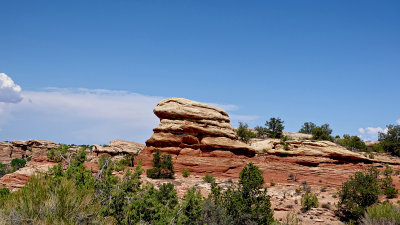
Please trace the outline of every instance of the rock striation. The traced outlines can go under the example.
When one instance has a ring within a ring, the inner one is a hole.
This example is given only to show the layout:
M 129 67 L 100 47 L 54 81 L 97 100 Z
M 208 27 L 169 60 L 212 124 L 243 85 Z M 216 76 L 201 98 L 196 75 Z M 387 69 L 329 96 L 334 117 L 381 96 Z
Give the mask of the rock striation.
M 93 145 L 93 152 L 97 153 L 98 154 L 106 153 L 113 156 L 115 155 L 124 154 L 138 155 L 143 149 L 145 145 L 135 142 L 128 141 L 117 139 L 116 140 L 110 141 L 108 146 L 97 145 Z
M 230 123 L 230 119 L 227 113 L 223 110 L 215 106 L 182 98 L 169 98 L 158 103 L 154 110 L 155 115 L 160 118 L 160 124 L 153 129 L 154 133 L 146 142 L 147 150 L 151 152 L 158 148 L 163 152 L 177 155 L 184 154 L 210 155 L 214 151 L 227 151 L 237 155 L 254 156 L 255 152 L 252 147 L 239 141 L 237 136 L 233 128 Z
M 236 177 L 239 172 L 249 159 L 254 159 L 256 152 L 252 147 L 238 140 L 236 133 L 230 123 L 230 119 L 227 113 L 218 107 L 182 98 L 169 98 L 158 103 L 154 110 L 155 115 L 160 118 L 160 124 L 153 129 L 154 133 L 146 142 L 146 146 L 135 160 L 137 163 L 140 159 L 145 169 L 152 167 L 152 155 L 155 150 L 158 149 L 165 153 L 171 154 L 176 171 L 181 171 L 184 167 L 193 173 L 198 174 L 211 173 L 217 176 Z
M 28 157 L 33 158 L 45 156 L 47 151 L 58 146 L 56 143 L 50 141 L 40 140 L 30 140 L 26 141 L 20 141 L 4 142 L 0 142 L 0 163 L 6 164 L 10 163 L 12 159 L 17 158 L 23 158 Z

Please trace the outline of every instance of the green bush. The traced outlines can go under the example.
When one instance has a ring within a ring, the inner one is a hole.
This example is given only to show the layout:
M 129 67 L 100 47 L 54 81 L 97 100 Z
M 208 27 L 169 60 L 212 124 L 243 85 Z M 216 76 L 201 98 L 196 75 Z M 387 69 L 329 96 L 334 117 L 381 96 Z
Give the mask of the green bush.
M 202 209 L 203 198 L 200 191 L 196 191 L 196 188 L 192 188 L 187 191 L 187 192 L 183 198 L 183 200 L 179 207 L 179 208 L 177 216 L 177 224 L 198 224 L 201 219 Z
M 332 131 L 333 130 L 329 128 L 329 124 L 324 124 L 320 126 L 316 126 L 313 130 L 312 128 L 312 139 L 315 140 L 322 140 L 333 141 L 333 139 L 331 135 Z
M 0 187 L 0 206 L 3 207 L 4 205 L 4 203 L 8 198 L 10 194 L 10 190 L 8 188 L 4 187 Z
M 351 136 L 346 134 L 340 139 L 336 139 L 335 142 L 340 145 L 352 151 L 368 151 L 367 147 L 363 141 L 358 137 L 356 136 Z
M 283 133 L 284 125 L 283 126 L 284 121 L 279 118 L 272 117 L 269 121 L 266 121 L 265 126 L 267 127 L 268 131 L 268 137 L 273 138 L 279 138 L 281 137 Z
M 46 154 L 48 158 L 56 162 L 60 162 L 64 159 L 65 161 L 69 146 L 67 145 L 60 144 L 57 148 L 53 148 L 49 150 Z
M 214 183 L 215 181 L 215 180 L 214 176 L 207 173 L 206 174 L 203 178 L 204 181 L 208 183 Z
M 201 219 L 200 224 L 217 225 L 229 225 L 233 224 L 233 220 L 231 216 L 229 216 L 225 209 L 221 206 L 216 204 L 212 201 L 210 199 L 206 199 L 203 203 L 202 205 L 201 212 Z
M 380 143 L 379 144 L 382 148 L 383 150 L 392 154 L 393 155 L 400 156 L 400 125 L 388 125 L 387 128 L 387 133 L 380 132 L 379 135 L 379 139 Z
M 400 224 L 400 206 L 397 206 L 391 203 L 385 203 L 381 204 L 378 204 L 368 207 L 362 219 L 361 220 L 361 224 L 366 225 L 395 225 Z
M 390 187 L 386 187 L 383 192 L 386 197 L 390 199 L 395 198 L 397 198 L 398 194 L 398 190 L 393 186 L 388 186 Z
M 256 132 L 257 137 L 260 138 L 264 138 L 268 133 L 268 129 L 264 127 L 260 126 L 256 126 L 255 128 L 254 126 L 254 129 Z
M 191 173 L 190 172 L 188 169 L 184 168 L 182 170 L 182 176 L 186 178 L 187 177 L 189 177 Z
M 280 143 L 284 143 L 289 140 L 291 139 L 287 136 L 282 136 L 280 139 Z
M 7 174 L 7 166 L 4 164 L 0 163 L 0 178 L 6 174 Z
M 248 125 L 245 123 L 239 122 L 239 126 L 236 130 L 236 134 L 237 134 L 240 140 L 246 143 L 248 143 L 248 142 L 251 138 L 255 138 L 257 135 L 248 129 Z
M 170 154 L 164 155 L 163 156 L 160 150 L 156 150 L 156 151 L 153 155 L 153 168 L 146 171 L 148 177 L 151 178 L 155 179 L 164 178 L 173 178 L 174 174 L 174 169 L 172 161 L 172 158 Z
M 125 154 L 127 155 L 124 155 L 123 159 L 120 160 L 115 163 L 115 170 L 117 171 L 121 171 L 125 169 L 126 167 L 130 166 L 130 167 L 134 166 L 134 156 L 129 154 Z
M 238 225 L 241 224 L 271 224 L 275 222 L 273 215 L 273 210 L 271 210 L 271 205 L 269 197 L 268 198 L 266 188 L 263 188 L 264 180 L 262 176 L 262 171 L 252 163 L 250 163 L 245 167 L 243 168 L 239 175 L 240 179 L 237 187 L 233 186 L 222 192 L 220 187 L 215 184 L 212 184 L 212 190 L 209 198 L 213 200 L 218 205 L 224 208 L 229 217 L 233 219 L 232 224 Z
M 27 162 L 23 159 L 15 158 L 11 161 L 11 166 L 13 169 L 13 171 L 15 171 L 19 169 L 24 167 L 26 163 Z
M 380 191 L 378 182 L 378 178 L 379 172 L 375 167 L 371 167 L 371 168 L 364 172 L 357 172 L 352 176 L 347 181 L 343 183 L 338 193 L 339 200 L 336 213 L 342 219 L 346 221 L 357 221 L 362 215 L 367 207 L 377 203 Z
M 398 195 L 398 191 L 394 186 L 393 181 L 391 176 L 393 173 L 393 169 L 388 165 L 386 165 L 386 167 L 384 171 L 383 170 L 384 179 L 383 177 L 380 181 L 381 183 L 381 187 L 383 190 L 383 194 L 387 196 L 386 197 L 390 199 L 392 198 L 396 198 Z
M 42 175 L 31 177 L 29 183 L 19 190 L 9 196 L 5 202 L 0 212 L 3 222 L 7 224 L 85 224 L 100 223 L 104 219 L 100 216 L 99 203 L 94 197 L 95 192 L 94 189 L 84 189 L 78 190 L 72 181 L 64 178 L 60 181 L 59 185 L 53 187 L 49 185 L 48 180 Z
M 290 151 L 290 148 L 287 142 L 286 144 L 285 142 L 284 146 L 284 150 L 288 151 L 289 149 Z
M 310 134 L 312 134 L 312 130 L 317 127 L 316 126 L 314 123 L 310 122 L 305 122 L 302 126 L 300 130 L 299 129 L 299 133 Z
M 306 192 L 302 198 L 301 199 L 301 203 L 302 207 L 301 209 L 304 213 L 312 208 L 318 207 L 318 205 L 319 205 L 317 196 L 313 194 L 310 192 Z

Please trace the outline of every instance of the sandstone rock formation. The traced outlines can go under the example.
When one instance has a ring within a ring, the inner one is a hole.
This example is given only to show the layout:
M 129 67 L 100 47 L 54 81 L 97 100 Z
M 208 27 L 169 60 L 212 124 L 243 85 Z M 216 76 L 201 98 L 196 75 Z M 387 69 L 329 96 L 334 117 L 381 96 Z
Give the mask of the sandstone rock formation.
M 145 145 L 135 142 L 133 142 L 117 139 L 116 140 L 110 141 L 108 146 L 94 145 L 93 146 L 93 152 L 98 153 L 96 154 L 106 153 L 111 155 L 126 154 L 137 155 L 142 151 L 145 146 Z
M 3 186 L 8 188 L 12 191 L 14 191 L 22 187 L 28 182 L 30 177 L 35 174 L 40 173 L 46 172 L 52 167 L 56 165 L 57 165 L 57 163 L 49 161 L 46 157 L 37 157 L 27 163 L 25 167 L 21 168 L 13 173 L 7 174 L 0 178 L 0 186 Z
M 230 177 L 236 177 L 238 173 L 250 158 L 254 158 L 255 154 L 255 150 L 250 146 L 239 141 L 237 136 L 230 122 L 228 114 L 223 110 L 217 107 L 194 101 L 181 98 L 172 98 L 163 100 L 155 107 L 154 112 L 160 119 L 160 124 L 153 129 L 154 133 L 146 142 L 146 146 L 135 160 L 137 162 L 142 159 L 144 169 L 152 167 L 152 154 L 157 148 L 164 153 L 172 154 L 175 170 L 180 172 L 184 167 L 194 173 L 201 174 L 210 173 L 221 176 Z
M 236 155 L 254 156 L 255 152 L 253 148 L 239 141 L 237 136 L 233 128 L 230 124 L 230 120 L 228 114 L 223 110 L 214 106 L 198 102 L 181 98 L 170 98 L 161 101 L 154 109 L 154 113 L 160 118 L 160 124 L 153 129 L 154 133 L 146 142 L 146 150 L 151 152 L 158 148 L 164 152 L 177 155 L 184 154 L 195 154 L 200 153 L 205 155 L 217 151 L 229 151 Z
M 58 146 L 55 142 L 40 140 L 30 140 L 26 141 L 14 141 L 10 143 L 8 142 L 0 142 L 0 163 L 6 164 L 10 163 L 12 159 L 17 158 L 29 157 L 34 158 L 44 156 L 46 156 L 46 152 L 52 148 L 56 148 Z

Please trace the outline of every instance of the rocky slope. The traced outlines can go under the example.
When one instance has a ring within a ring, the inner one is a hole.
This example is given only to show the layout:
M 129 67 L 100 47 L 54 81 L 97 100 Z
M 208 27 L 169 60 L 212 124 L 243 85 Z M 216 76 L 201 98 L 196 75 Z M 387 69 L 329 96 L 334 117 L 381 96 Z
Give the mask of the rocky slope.
M 296 212 L 304 224 L 342 224 L 333 214 L 334 204 L 338 200 L 333 197 L 342 183 L 356 171 L 365 169 L 373 165 L 383 170 L 385 164 L 391 164 L 393 169 L 400 172 L 400 159 L 384 154 L 378 154 L 372 159 L 367 155 L 350 151 L 334 143 L 326 141 L 309 141 L 310 135 L 287 132 L 283 133 L 291 139 L 283 143 L 278 139 L 252 139 L 249 145 L 239 141 L 234 130 L 231 125 L 228 114 L 220 108 L 206 104 L 179 98 L 162 100 L 155 108 L 154 112 L 160 119 L 160 124 L 153 129 L 154 133 L 146 142 L 146 146 L 138 143 L 119 140 L 112 141 L 106 146 L 95 145 L 87 150 L 87 158 L 86 167 L 97 173 L 98 168 L 97 164 L 101 155 L 108 154 L 115 160 L 121 159 L 125 154 L 136 155 L 135 163 L 142 161 L 144 169 L 152 168 L 152 153 L 159 148 L 163 153 L 172 155 L 176 173 L 175 179 L 165 180 L 149 179 L 143 175 L 144 181 L 158 185 L 167 182 L 174 183 L 180 197 L 191 187 L 196 186 L 205 196 L 210 190 L 210 186 L 201 179 L 206 173 L 214 175 L 221 186 L 226 187 L 237 181 L 239 173 L 244 166 L 250 162 L 256 164 L 262 171 L 277 219 L 284 220 L 288 212 Z M 30 159 L 25 167 L 0 178 L 0 186 L 5 186 L 15 190 L 23 186 L 32 174 L 46 171 L 57 163 L 47 159 L 46 154 L 49 150 L 58 146 L 55 142 L 36 140 L 27 141 L 0 142 L 0 163 L 9 164 L 13 158 L 21 158 Z M 301 195 L 295 191 L 305 184 L 310 185 L 314 193 L 318 194 L 319 201 L 328 205 L 331 209 L 319 207 L 307 213 L 299 213 Z M 184 167 L 192 172 L 189 178 L 182 178 L 181 172 Z M 396 188 L 400 189 L 400 177 L 396 175 L 392 178 Z M 80 146 L 74 146 L 68 151 L 75 152 Z M 122 171 L 113 173 L 118 176 L 124 175 Z

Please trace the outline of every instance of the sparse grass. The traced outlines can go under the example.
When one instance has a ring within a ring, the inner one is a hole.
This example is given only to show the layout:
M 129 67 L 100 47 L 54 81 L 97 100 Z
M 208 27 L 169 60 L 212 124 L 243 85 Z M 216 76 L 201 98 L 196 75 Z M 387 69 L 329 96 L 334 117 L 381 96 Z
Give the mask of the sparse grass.
M 382 203 L 384 204 L 380 204 L 374 205 L 366 209 L 366 211 L 362 219 L 361 220 L 363 225 L 393 225 L 400 224 L 400 207 L 392 204 L 393 203 Z

